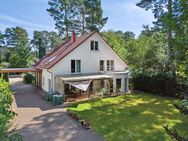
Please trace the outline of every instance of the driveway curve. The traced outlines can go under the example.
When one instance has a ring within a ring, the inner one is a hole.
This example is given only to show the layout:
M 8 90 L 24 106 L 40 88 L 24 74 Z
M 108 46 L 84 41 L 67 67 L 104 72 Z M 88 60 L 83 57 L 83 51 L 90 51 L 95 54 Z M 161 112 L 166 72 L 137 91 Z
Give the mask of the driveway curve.
M 73 121 L 70 117 L 66 115 L 65 110 L 61 105 L 57 107 L 42 98 L 42 91 L 35 87 L 31 85 L 27 85 L 22 83 L 22 79 L 20 78 L 11 78 L 10 80 L 12 89 L 14 92 L 15 106 L 15 110 L 18 115 L 16 119 L 17 123 L 17 131 L 24 137 L 24 141 L 104 141 L 104 139 L 93 131 L 92 129 L 88 130 L 78 126 L 75 121 Z

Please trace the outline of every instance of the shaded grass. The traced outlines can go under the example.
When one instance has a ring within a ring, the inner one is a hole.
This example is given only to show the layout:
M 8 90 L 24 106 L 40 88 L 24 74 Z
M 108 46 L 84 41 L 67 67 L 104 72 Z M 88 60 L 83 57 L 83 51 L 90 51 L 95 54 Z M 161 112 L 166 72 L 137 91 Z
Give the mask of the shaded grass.
M 74 104 L 70 106 L 70 110 L 78 114 L 82 118 L 87 120 L 90 122 L 93 129 L 100 134 L 107 140 L 112 141 L 171 141 L 171 140 L 162 127 L 162 125 L 170 124 L 168 126 L 178 129 L 183 135 L 188 136 L 188 118 L 179 112 L 172 104 L 175 103 L 177 104 L 179 101 L 175 99 L 171 98 L 166 98 L 147 94 L 143 93 L 139 93 L 137 94 L 120 96 L 111 98 L 107 98 L 89 101 Z

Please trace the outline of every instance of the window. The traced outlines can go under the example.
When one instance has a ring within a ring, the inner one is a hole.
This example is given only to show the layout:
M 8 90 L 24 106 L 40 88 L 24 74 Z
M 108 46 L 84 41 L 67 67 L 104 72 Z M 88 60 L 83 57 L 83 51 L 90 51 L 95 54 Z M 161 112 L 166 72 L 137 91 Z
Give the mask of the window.
M 75 73 L 75 60 L 71 60 L 71 73 Z
M 111 60 L 111 71 L 114 71 L 114 62 L 115 61 Z
M 114 60 L 107 60 L 107 71 L 114 71 Z
M 107 71 L 110 71 L 110 62 L 111 61 L 107 60 Z
M 100 71 L 104 71 L 104 60 L 100 60 Z
M 98 50 L 98 41 L 91 41 L 91 50 Z
M 94 50 L 94 41 L 91 41 L 91 50 Z
M 98 43 L 99 42 L 95 41 L 95 50 L 98 50 Z
M 81 60 L 71 60 L 71 73 L 80 73 L 81 71 Z
M 76 60 L 77 64 L 76 63 L 77 67 L 77 73 L 80 73 L 81 71 L 81 60 Z

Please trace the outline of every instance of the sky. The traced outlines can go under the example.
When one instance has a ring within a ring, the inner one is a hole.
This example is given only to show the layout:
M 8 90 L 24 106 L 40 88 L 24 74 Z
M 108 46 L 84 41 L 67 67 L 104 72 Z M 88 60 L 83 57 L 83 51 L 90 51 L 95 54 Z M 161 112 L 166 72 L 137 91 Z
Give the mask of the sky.
M 24 28 L 28 31 L 30 37 L 32 37 L 33 33 L 33 31 L 37 30 L 40 31 L 44 30 L 51 31 L 56 31 L 54 27 L 54 23 L 53 19 L 45 9 L 49 8 L 48 4 L 48 0 L 0 0 L 0 30 L 4 32 L 5 28 L 10 27 L 20 26 Z M 153 26 L 152 21 L 154 21 L 154 19 L 153 15 L 150 11 L 146 11 L 136 6 L 136 3 L 140 1 L 138 0 L 101 0 L 102 4 L 103 13 L 104 17 L 108 17 L 108 21 L 104 28 L 101 30 L 115 30 L 113 31 L 121 30 L 125 32 L 126 31 L 132 31 L 138 36 L 143 28 L 142 29 L 143 25 L 148 25 Z

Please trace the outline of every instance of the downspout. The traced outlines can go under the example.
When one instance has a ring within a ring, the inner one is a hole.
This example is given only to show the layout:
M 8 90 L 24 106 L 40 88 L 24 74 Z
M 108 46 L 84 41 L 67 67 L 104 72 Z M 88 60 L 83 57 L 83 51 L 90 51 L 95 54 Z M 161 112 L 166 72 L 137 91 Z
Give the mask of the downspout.
M 52 81 L 52 89 L 54 92 L 54 80 L 53 73 L 48 70 L 46 71 L 49 72 L 51 75 L 52 80 L 51 78 Z

